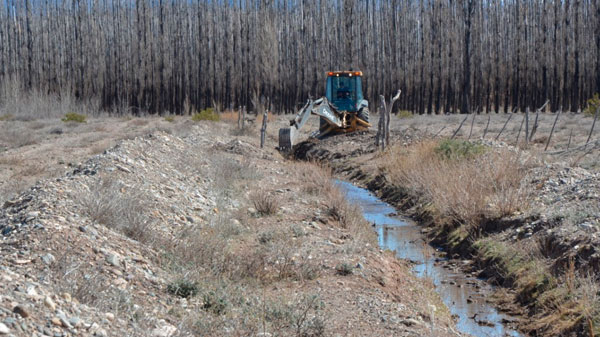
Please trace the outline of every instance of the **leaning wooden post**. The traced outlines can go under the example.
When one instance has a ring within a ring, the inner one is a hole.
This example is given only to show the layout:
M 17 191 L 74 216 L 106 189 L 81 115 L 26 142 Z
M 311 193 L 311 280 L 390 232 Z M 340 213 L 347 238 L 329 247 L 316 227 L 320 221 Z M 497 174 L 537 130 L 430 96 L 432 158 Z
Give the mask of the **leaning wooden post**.
M 443 126 L 433 137 L 434 138 L 436 138 L 446 127 L 447 126 Z
M 533 140 L 533 138 L 536 132 L 538 127 L 538 123 L 539 111 L 536 111 L 536 115 L 532 128 L 529 138 L 529 140 Z
M 384 95 L 380 95 L 381 101 L 381 111 L 378 128 L 378 140 L 379 144 L 381 147 L 381 151 L 385 150 L 385 145 L 386 140 L 385 133 L 385 129 L 387 114 L 387 109 Z
M 573 129 L 571 129 L 569 137 L 567 146 L 567 150 L 569 150 L 571 142 L 573 131 Z
M 399 99 L 401 92 L 401 90 L 398 90 L 397 94 L 391 100 L 390 104 L 387 108 L 386 126 L 385 130 L 386 138 L 386 143 L 389 147 L 390 141 L 390 130 L 391 112 L 393 108 L 394 103 Z
M 525 140 L 526 146 L 529 142 L 529 109 L 527 106 L 526 110 L 525 119 Z
M 536 116 L 529 139 L 532 140 L 536 133 L 538 128 L 538 120 L 540 112 L 542 111 L 549 102 L 549 100 L 547 100 L 540 108 L 536 110 Z
M 510 113 L 509 117 L 504 124 L 503 127 L 495 138 L 496 142 L 498 140 L 502 133 L 505 129 L 508 123 L 511 119 L 514 114 L 514 111 Z
M 470 140 L 472 133 L 475 120 L 476 112 L 474 112 L 473 115 L 472 121 L 469 134 L 468 139 L 469 140 Z
M 379 112 L 379 118 L 377 126 L 377 131 L 375 140 L 375 144 L 377 148 L 379 148 L 381 139 L 381 127 L 383 120 L 382 122 L 381 109 Z
M 600 105 L 596 110 L 594 118 L 589 134 L 585 145 L 587 146 L 591 138 L 598 116 L 600 109 Z
M 242 106 L 242 117 L 241 128 L 243 129 L 245 128 L 246 112 L 246 106 L 244 106 L 246 105 Z
M 544 151 L 547 151 L 547 149 L 549 145 L 551 139 L 555 128 L 555 126 L 559 118 L 561 111 L 561 109 L 558 110 L 560 111 L 558 111 L 552 127 L 551 130 L 550 134 L 546 143 Z
M 263 148 L 265 139 L 265 135 L 267 127 L 267 121 L 268 113 L 266 109 L 265 110 L 263 114 L 263 117 L 261 131 L 261 140 L 260 147 Z
M 458 133 L 462 127 L 464 123 L 465 123 L 469 116 L 470 115 L 467 115 L 460 124 L 458 128 L 455 131 L 451 137 L 451 139 L 454 139 L 455 137 Z
M 524 123 L 526 119 L 526 116 L 523 116 L 523 118 L 518 131 L 518 135 L 517 136 L 515 145 L 516 145 L 517 147 L 518 143 L 520 136 L 521 131 Z
M 488 118 L 486 126 L 483 134 L 482 139 L 485 139 L 486 135 L 488 131 L 489 126 L 491 118 L 491 115 L 488 111 Z

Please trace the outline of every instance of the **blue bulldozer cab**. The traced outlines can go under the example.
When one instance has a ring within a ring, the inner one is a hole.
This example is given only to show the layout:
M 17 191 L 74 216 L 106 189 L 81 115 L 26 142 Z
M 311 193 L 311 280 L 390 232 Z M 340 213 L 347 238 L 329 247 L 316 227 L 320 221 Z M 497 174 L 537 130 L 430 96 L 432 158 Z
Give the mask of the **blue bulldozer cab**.
M 328 74 L 326 86 L 326 99 L 333 104 L 337 110 L 341 111 L 356 112 L 361 108 L 361 103 L 363 100 L 362 85 L 361 80 L 362 76 L 361 72 L 345 71 L 341 72 L 329 72 Z

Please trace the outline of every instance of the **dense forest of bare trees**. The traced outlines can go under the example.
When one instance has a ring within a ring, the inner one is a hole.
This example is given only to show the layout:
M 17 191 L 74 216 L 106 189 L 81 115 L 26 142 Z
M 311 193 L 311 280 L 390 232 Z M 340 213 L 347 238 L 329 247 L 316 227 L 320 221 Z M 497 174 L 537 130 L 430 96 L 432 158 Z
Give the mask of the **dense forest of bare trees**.
M 378 94 L 403 91 L 397 107 L 421 113 L 522 110 L 539 107 L 548 99 L 550 109 L 576 110 L 585 106 L 585 100 L 600 89 L 600 0 L 306 0 L 0 0 L 0 83 L 20 83 L 25 90 L 35 89 L 51 93 L 67 92 L 81 99 L 99 98 L 103 107 L 126 106 L 149 112 L 182 112 L 184 106 L 206 107 L 216 103 L 226 107 L 249 105 L 254 94 L 269 97 L 275 111 L 290 111 L 310 97 L 323 95 L 325 71 L 350 68 L 363 70 L 367 98 L 374 102 Z

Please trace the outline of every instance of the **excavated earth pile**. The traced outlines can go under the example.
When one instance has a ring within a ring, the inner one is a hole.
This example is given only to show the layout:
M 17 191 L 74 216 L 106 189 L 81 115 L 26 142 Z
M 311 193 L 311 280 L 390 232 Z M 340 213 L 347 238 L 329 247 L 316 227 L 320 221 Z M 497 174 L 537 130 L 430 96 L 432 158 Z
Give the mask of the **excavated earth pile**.
M 15 336 L 389 336 L 456 336 L 451 317 L 430 284 L 416 279 L 410 272 L 410 265 L 379 249 L 368 224 L 350 221 L 344 214 L 349 209 L 341 200 L 333 206 L 324 193 L 336 194 L 328 176 L 315 184 L 315 177 L 323 172 L 315 165 L 287 162 L 273 149 L 262 150 L 255 145 L 255 138 L 230 136 L 231 126 L 221 123 L 198 123 L 184 139 L 161 131 L 119 142 L 117 146 L 78 164 L 59 178 L 41 181 L 19 196 L 5 202 L 0 211 L 0 335 Z

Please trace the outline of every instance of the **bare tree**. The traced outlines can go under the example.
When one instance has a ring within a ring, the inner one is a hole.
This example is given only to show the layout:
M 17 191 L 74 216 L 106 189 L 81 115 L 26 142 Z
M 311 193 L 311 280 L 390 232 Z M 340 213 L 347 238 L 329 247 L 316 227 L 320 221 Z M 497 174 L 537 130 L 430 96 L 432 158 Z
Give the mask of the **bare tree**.
M 535 109 L 548 99 L 552 112 L 560 106 L 573 110 L 584 109 L 588 98 L 600 90 L 600 0 L 535 1 L 529 0 L 486 1 L 464 0 L 324 0 L 316 2 L 297 0 L 239 0 L 223 1 L 201 0 L 1 0 L 0 5 L 0 87 L 17 81 L 22 89 L 68 95 L 81 99 L 98 99 L 104 109 L 111 111 L 139 111 L 184 113 L 185 101 L 196 110 L 211 106 L 214 101 L 224 107 L 250 105 L 254 91 L 270 98 L 273 111 L 290 112 L 306 99 L 323 95 L 325 75 L 328 70 L 359 68 L 364 72 L 364 90 L 366 98 L 373 102 L 379 101 L 379 94 L 400 88 L 404 93 L 398 100 L 399 108 L 419 113 L 466 113 L 479 106 L 482 112 Z

